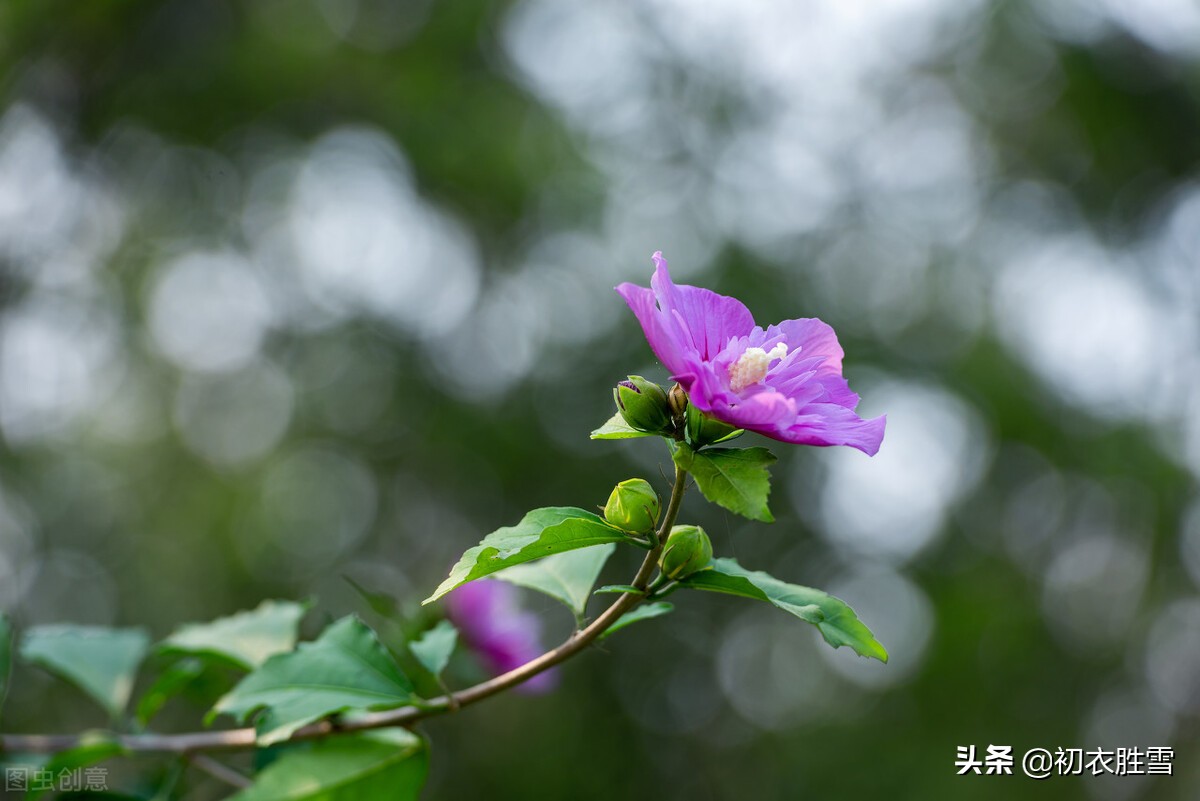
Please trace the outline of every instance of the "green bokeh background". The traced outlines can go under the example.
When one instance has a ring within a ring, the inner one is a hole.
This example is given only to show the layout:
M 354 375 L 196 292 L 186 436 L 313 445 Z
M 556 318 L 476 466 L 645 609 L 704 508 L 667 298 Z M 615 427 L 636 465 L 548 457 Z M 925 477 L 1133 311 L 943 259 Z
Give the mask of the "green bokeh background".
M 595 4 L 342 0 L 77 3 L 13 0 L 0 6 L 0 603 L 19 626 L 58 621 L 145 626 L 155 634 L 277 598 L 318 598 L 307 629 L 352 610 L 379 624 L 343 577 L 412 602 L 428 593 L 462 550 L 535 505 L 602 505 L 612 484 L 635 474 L 659 482 L 670 461 L 656 443 L 589 443 L 587 433 L 611 413 L 610 386 L 631 371 L 666 380 L 612 286 L 649 279 L 651 251 L 665 250 L 677 279 L 739 296 L 762 322 L 817 315 L 838 329 L 864 415 L 889 414 L 889 433 L 879 457 L 777 445 L 772 526 L 750 524 L 689 496 L 684 517 L 706 526 L 718 552 L 791 581 L 837 590 L 875 629 L 894 656 L 891 666 L 864 665 L 773 610 L 725 598 L 687 598 L 673 617 L 639 625 L 564 667 L 556 694 L 503 697 L 426 725 L 435 747 L 428 798 L 901 799 L 1194 799 L 1200 790 L 1200 501 L 1200 272 L 1200 15 L 1192 4 L 973 2 L 689 4 L 658 0 Z M 1175 776 L 1149 780 L 954 776 L 956 746 L 1175 748 Z M 104 723 L 77 692 L 21 667 L 5 710 L 6 731 L 75 730 Z M 531 595 L 552 640 L 570 627 L 566 613 Z M 193 726 L 196 709 L 176 703 L 159 724 Z M 604 579 L 626 581 L 638 554 L 614 558 Z M 198 781 L 184 797 L 213 798 L 218 788 Z

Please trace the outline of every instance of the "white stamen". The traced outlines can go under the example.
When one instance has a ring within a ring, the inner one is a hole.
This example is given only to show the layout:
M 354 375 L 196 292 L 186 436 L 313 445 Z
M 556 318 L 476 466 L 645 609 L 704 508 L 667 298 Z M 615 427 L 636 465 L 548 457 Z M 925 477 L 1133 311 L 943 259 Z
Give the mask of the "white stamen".
M 748 386 L 760 382 L 767 374 L 771 362 L 787 355 L 787 346 L 783 343 L 779 343 L 768 352 L 758 347 L 747 348 L 739 358 L 731 366 L 729 372 L 731 390 L 738 393 Z

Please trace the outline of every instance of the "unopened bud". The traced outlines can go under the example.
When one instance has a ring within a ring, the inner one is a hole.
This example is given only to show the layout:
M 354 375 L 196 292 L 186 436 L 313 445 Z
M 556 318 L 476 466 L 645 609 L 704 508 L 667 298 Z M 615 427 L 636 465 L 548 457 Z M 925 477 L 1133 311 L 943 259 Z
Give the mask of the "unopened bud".
M 705 569 L 710 565 L 713 555 L 711 541 L 702 528 L 692 525 L 680 525 L 674 527 L 668 537 L 664 550 L 659 559 L 659 565 L 664 575 L 673 580 L 679 580 Z
M 653 529 L 657 522 L 660 511 L 660 502 L 657 494 L 649 483 L 643 479 L 635 478 L 620 482 L 613 490 L 604 509 L 605 519 L 611 524 L 625 531 L 633 533 L 646 533 Z
M 738 429 L 702 412 L 693 405 L 689 405 L 686 414 L 686 432 L 687 442 L 694 448 L 699 448 L 718 441 L 730 435 Z
M 640 431 L 658 433 L 666 429 L 670 421 L 667 408 L 667 396 L 662 387 L 640 376 L 629 376 L 627 380 L 619 382 L 614 390 L 614 400 L 621 415 L 629 425 Z
M 682 418 L 688 407 L 688 396 L 686 392 L 678 382 L 671 389 L 667 396 L 667 405 L 670 413 L 673 418 Z

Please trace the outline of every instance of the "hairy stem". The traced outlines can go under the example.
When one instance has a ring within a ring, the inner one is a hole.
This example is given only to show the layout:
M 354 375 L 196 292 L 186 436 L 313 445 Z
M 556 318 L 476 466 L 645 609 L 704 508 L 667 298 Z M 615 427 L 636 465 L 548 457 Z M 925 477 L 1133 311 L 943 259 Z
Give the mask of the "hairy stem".
M 676 465 L 671 495 L 657 532 L 657 544 L 648 552 L 631 584 L 643 592 L 622 594 L 589 625 L 575 632 L 562 644 L 513 670 L 468 688 L 432 699 L 418 707 L 411 706 L 371 713 L 340 721 L 323 720 L 298 729 L 290 739 L 294 741 L 316 739 L 338 734 L 391 726 L 410 726 L 423 719 L 453 711 L 495 695 L 520 684 L 582 651 L 628 612 L 647 599 L 647 590 L 667 535 L 675 523 L 687 482 L 687 472 Z M 246 749 L 256 746 L 256 732 L 252 726 L 238 729 L 170 734 L 149 733 L 118 735 L 114 738 L 129 752 L 194 754 L 207 751 Z M 73 749 L 82 743 L 79 735 L 0 734 L 0 753 L 53 753 Z

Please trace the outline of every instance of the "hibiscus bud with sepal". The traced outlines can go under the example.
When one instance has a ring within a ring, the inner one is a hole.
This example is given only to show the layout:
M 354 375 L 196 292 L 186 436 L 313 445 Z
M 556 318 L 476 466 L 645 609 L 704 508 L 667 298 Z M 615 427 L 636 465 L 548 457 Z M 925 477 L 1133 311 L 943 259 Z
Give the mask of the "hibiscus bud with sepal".
M 637 534 L 649 533 L 657 523 L 660 512 L 660 499 L 650 484 L 645 479 L 635 478 L 620 482 L 613 490 L 604 509 L 605 519 L 611 524 L 625 531 Z
M 667 395 L 662 387 L 640 376 L 630 375 L 627 380 L 619 382 L 614 391 L 614 400 L 621 415 L 628 424 L 639 431 L 661 433 L 670 426 L 670 417 L 667 407 Z
M 712 561 L 713 553 L 711 542 L 707 534 L 701 527 L 693 525 L 680 525 L 673 527 L 659 560 L 660 569 L 668 579 L 679 580 L 709 567 Z
M 684 419 L 686 412 L 689 407 L 688 396 L 686 392 L 680 383 L 675 383 L 667 395 L 667 404 L 668 410 L 673 419 L 680 420 Z

